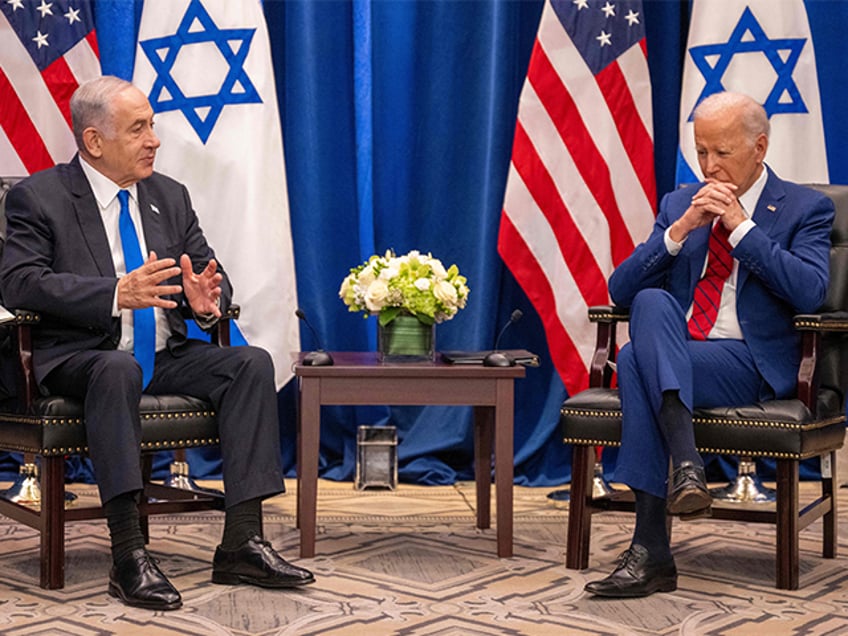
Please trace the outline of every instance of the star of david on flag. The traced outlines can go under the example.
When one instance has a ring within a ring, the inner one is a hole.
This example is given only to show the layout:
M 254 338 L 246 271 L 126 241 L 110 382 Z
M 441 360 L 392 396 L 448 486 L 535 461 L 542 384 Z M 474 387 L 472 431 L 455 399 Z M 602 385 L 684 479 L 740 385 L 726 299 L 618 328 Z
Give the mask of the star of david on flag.
M 682 87 L 680 113 L 680 146 L 677 169 L 677 184 L 701 180 L 693 138 L 692 112 L 701 100 L 711 94 L 725 90 L 746 93 L 763 105 L 770 119 L 771 131 L 766 163 L 783 178 L 801 182 L 828 183 L 827 160 L 814 48 L 805 7 L 802 0 L 724 0 L 718 12 L 714 3 L 693 0 L 692 13 Z
M 229 104 L 262 103 L 260 97 L 244 68 L 244 64 L 256 29 L 244 28 L 222 29 L 215 23 L 199 0 L 194 0 L 189 5 L 176 31 L 170 35 L 142 40 L 138 43 L 157 74 L 149 95 L 151 105 L 155 113 L 177 110 L 183 114 L 192 126 L 203 143 L 207 141 L 224 107 Z M 184 48 L 204 44 L 213 44 L 230 67 L 217 92 L 188 96 L 173 75 L 174 67 Z
M 243 308 L 234 341 L 264 347 L 274 358 L 278 389 L 291 377 L 290 352 L 300 350 L 299 327 L 293 312 L 297 304 L 282 137 L 267 27 L 259 0 L 145 0 L 140 24 L 133 82 L 147 94 L 155 113 L 156 131 L 162 143 L 157 155 L 155 169 L 186 184 L 202 228 L 234 286 L 234 301 Z

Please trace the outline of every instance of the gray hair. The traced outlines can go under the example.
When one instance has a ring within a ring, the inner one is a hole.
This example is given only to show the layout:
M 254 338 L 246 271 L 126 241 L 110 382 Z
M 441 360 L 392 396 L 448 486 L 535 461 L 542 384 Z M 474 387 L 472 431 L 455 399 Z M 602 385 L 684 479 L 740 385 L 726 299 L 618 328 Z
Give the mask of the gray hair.
M 694 110 L 693 119 L 708 118 L 738 114 L 741 118 L 741 123 L 752 143 L 763 133 L 768 139 L 770 132 L 770 124 L 765 109 L 751 97 L 742 93 L 726 92 L 719 92 L 706 97 Z
M 79 150 L 84 151 L 83 131 L 89 127 L 95 127 L 101 130 L 103 134 L 110 138 L 115 135 L 114 123 L 111 102 L 113 97 L 132 86 L 130 82 L 114 76 L 106 75 L 85 82 L 79 86 L 71 97 L 70 104 L 73 134 Z

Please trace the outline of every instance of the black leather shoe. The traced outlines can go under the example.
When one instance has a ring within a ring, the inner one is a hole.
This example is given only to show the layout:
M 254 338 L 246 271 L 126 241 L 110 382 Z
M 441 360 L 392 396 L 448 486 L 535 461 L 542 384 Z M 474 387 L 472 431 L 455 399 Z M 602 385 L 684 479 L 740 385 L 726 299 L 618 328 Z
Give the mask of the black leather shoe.
M 689 519 L 709 514 L 712 502 L 712 498 L 707 487 L 704 470 L 690 461 L 684 461 L 673 471 L 672 480 L 672 486 L 668 499 L 667 508 L 669 514 L 678 515 L 685 519 Z
M 587 592 L 600 596 L 621 598 L 646 596 L 656 592 L 670 592 L 677 589 L 677 572 L 673 559 L 662 563 L 658 563 L 651 561 L 648 550 L 637 543 L 620 555 L 618 565 L 612 574 L 604 579 L 586 584 L 584 588 Z
M 277 554 L 269 542 L 265 541 L 258 536 L 254 536 L 236 550 L 230 551 L 217 547 L 213 562 L 212 582 L 218 584 L 233 585 L 244 583 L 270 588 L 288 588 L 301 586 L 314 582 L 314 576 L 310 571 L 290 564 Z
M 175 610 L 182 606 L 181 596 L 158 567 L 155 560 L 141 547 L 113 565 L 110 573 L 108 593 L 130 606 L 153 610 Z

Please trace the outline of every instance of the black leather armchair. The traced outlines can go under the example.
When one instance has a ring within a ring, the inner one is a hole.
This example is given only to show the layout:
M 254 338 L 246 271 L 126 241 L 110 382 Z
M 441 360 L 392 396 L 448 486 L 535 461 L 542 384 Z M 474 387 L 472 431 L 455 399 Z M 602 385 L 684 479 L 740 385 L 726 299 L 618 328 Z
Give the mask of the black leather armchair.
M 16 397 L 0 402 L 0 450 L 23 453 L 39 460 L 41 502 L 33 505 L 0 497 L 0 512 L 40 532 L 40 585 L 51 590 L 64 586 L 64 524 L 71 521 L 104 518 L 101 506 L 81 507 L 78 503 L 66 508 L 64 457 L 76 454 L 85 455 L 87 448 L 82 405 L 80 401 L 60 396 L 40 396 L 32 372 L 31 331 L 38 328 L 39 314 L 15 309 L 13 321 L 2 326 L 5 362 L 12 358 L 17 386 Z M 142 426 L 142 460 L 145 487 L 140 509 L 146 534 L 148 515 L 176 513 L 223 508 L 223 498 L 213 491 L 186 490 L 151 482 L 152 454 L 158 451 L 215 445 L 219 443 L 216 415 L 208 403 L 187 395 L 144 395 L 141 404 Z M 239 308 L 234 305 L 219 323 L 213 337 L 220 346 L 229 346 L 229 320 L 238 318 Z
M 831 558 L 836 556 L 837 521 L 834 488 L 836 481 L 836 451 L 842 447 L 845 434 L 845 396 L 848 383 L 848 185 L 812 185 L 832 199 L 837 210 L 831 237 L 830 282 L 828 297 L 819 314 L 795 316 L 795 327 L 802 332 L 803 348 L 795 399 L 770 401 L 737 408 L 699 409 L 694 414 L 695 441 L 701 452 L 776 459 L 776 505 L 758 505 L 753 509 L 735 504 L 714 504 L 712 518 L 772 523 L 776 525 L 776 587 L 783 589 L 799 588 L 799 532 L 815 521 L 822 518 L 822 557 Z M 616 349 L 616 325 L 627 320 L 627 312 L 614 307 L 594 307 L 589 310 L 589 320 L 597 325 L 597 340 L 590 373 L 590 388 L 564 401 L 560 414 L 564 443 L 573 445 L 572 481 L 568 525 L 566 567 L 579 570 L 588 567 L 592 514 L 605 510 L 634 510 L 630 491 L 615 491 L 609 496 L 593 498 L 591 489 L 596 446 L 620 446 L 621 414 L 618 390 L 611 388 Z M 810 457 L 821 457 L 821 493 L 802 508 L 799 495 L 799 462 Z

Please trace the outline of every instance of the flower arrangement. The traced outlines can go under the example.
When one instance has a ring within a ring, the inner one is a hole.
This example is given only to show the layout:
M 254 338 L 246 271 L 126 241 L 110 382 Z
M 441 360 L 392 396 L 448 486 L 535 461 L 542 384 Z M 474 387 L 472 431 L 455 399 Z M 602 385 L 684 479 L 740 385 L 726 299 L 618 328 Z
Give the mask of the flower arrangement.
M 387 325 L 399 315 L 406 313 L 414 316 L 422 323 L 430 325 L 452 319 L 457 311 L 465 306 L 469 292 L 465 277 L 459 274 L 458 268 L 455 264 L 446 269 L 440 260 L 414 250 L 403 256 L 397 256 L 389 249 L 383 256 L 374 255 L 357 267 L 352 268 L 341 284 L 339 295 L 351 312 L 363 312 L 365 316 L 377 315 L 381 326 Z

